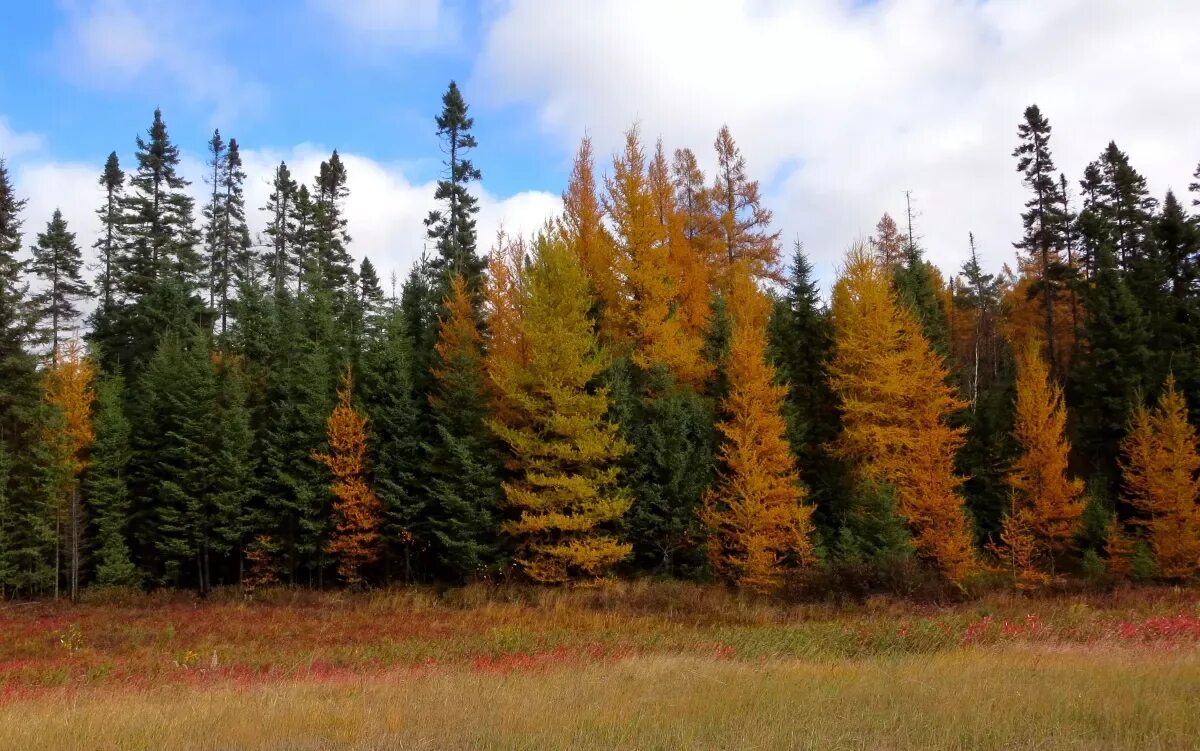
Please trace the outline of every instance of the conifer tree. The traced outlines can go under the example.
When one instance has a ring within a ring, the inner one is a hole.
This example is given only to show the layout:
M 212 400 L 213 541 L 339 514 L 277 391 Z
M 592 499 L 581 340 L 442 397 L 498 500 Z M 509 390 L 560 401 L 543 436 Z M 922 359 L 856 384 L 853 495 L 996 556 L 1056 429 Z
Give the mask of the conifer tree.
M 347 369 L 338 390 L 338 403 L 328 418 L 327 439 L 330 449 L 329 453 L 313 453 L 313 459 L 325 465 L 333 476 L 331 490 L 336 499 L 332 507 L 336 520 L 328 545 L 328 551 L 338 559 L 338 574 L 352 587 L 363 582 L 364 568 L 375 562 L 379 556 L 381 513 L 379 500 L 366 482 L 367 470 L 365 463 L 367 452 L 366 418 L 354 408 L 351 402 L 352 379 Z
M 1138 514 L 1134 521 L 1145 530 L 1160 576 L 1169 579 L 1190 579 L 1200 570 L 1200 442 L 1193 427 L 1189 424 L 1187 404 L 1176 388 L 1173 376 L 1168 376 L 1166 386 L 1154 411 L 1139 405 L 1133 414 L 1129 432 L 1122 445 L 1125 497 Z
M 301 270 L 296 254 L 297 228 L 296 205 L 298 187 L 286 163 L 281 161 L 273 173 L 272 190 L 262 211 L 266 212 L 268 217 L 265 232 L 271 243 L 271 255 L 268 262 L 268 274 L 276 297 L 281 296 L 288 287 L 288 282 L 293 275 L 299 275 Z
M 932 264 L 924 259 L 923 251 L 915 242 L 909 241 L 906 245 L 900 262 L 892 266 L 893 282 L 898 302 L 907 308 L 919 323 L 922 335 L 927 339 L 936 353 L 943 357 L 949 354 L 949 329 L 944 302 L 946 295 L 945 285 L 940 273 Z
M 209 291 L 209 308 L 219 309 L 215 301 L 221 286 L 220 277 L 221 255 L 224 248 L 224 215 L 226 211 L 222 184 L 228 157 L 226 144 L 216 128 L 208 144 L 209 156 L 208 165 L 210 172 L 205 178 L 211 189 L 209 201 L 202 210 L 202 215 L 205 221 L 204 236 L 207 259 L 207 276 Z
M 1153 248 L 1151 254 L 1160 272 L 1159 277 L 1162 288 L 1154 298 L 1153 310 L 1157 318 L 1151 325 L 1155 355 L 1153 381 L 1164 380 L 1168 370 L 1175 375 L 1179 387 L 1190 404 L 1200 404 L 1200 258 L 1200 224 L 1191 221 L 1173 192 L 1168 191 L 1160 214 L 1155 220 L 1152 233 Z
M 251 282 L 255 275 L 255 263 L 250 251 L 251 244 L 249 230 L 246 222 L 243 184 L 246 176 L 237 140 L 231 138 L 228 143 L 218 186 L 221 196 L 220 204 L 221 214 L 213 219 L 220 222 L 217 232 L 218 244 L 212 262 L 213 278 L 210 284 L 214 289 L 215 307 L 220 319 L 220 334 L 223 342 L 227 334 L 230 314 L 233 308 L 233 292 L 239 283 Z
M 972 543 L 958 489 L 963 479 L 954 473 L 955 455 L 963 441 L 961 428 L 948 427 L 946 420 L 966 405 L 951 392 L 942 359 L 934 354 L 909 311 L 897 303 L 885 273 L 865 247 L 857 246 L 850 251 L 833 293 L 832 311 L 836 349 L 829 367 L 831 384 L 841 403 L 844 428 L 836 444 L 837 454 L 856 464 L 864 480 L 888 482 L 896 487 L 899 513 L 907 521 L 918 554 L 934 563 L 950 581 L 960 582 L 976 568 Z
M 1013 491 L 1011 515 L 1017 517 L 1038 550 L 1050 555 L 1059 554 L 1071 545 L 1083 509 L 1083 482 L 1068 475 L 1069 442 L 1066 436 L 1067 415 L 1060 387 L 1051 380 L 1037 341 L 1029 339 L 1018 352 L 1015 421 L 1015 439 L 1021 451 L 1006 481 Z
M 490 394 L 486 382 L 481 337 L 467 280 L 456 272 L 450 279 L 450 294 L 444 303 L 433 367 L 434 388 L 429 397 L 432 410 L 433 433 L 428 464 L 430 473 L 428 521 L 437 564 L 457 580 L 479 574 L 495 562 L 496 545 L 492 535 L 500 491 L 495 451 L 486 423 Z
M 585 136 L 576 155 L 566 191 L 562 195 L 564 211 L 560 226 L 566 239 L 588 276 L 591 296 L 594 301 L 593 317 L 597 320 L 602 341 L 610 345 L 624 345 L 628 338 L 625 326 L 628 314 L 626 310 L 627 301 L 622 293 L 616 245 L 604 223 L 604 206 L 597 192 L 591 141 Z
M 880 263 L 886 268 L 895 270 L 905 259 L 905 241 L 901 236 L 895 221 L 886 211 L 876 226 L 876 234 L 871 238 L 870 242 Z
M 779 232 L 769 232 L 773 213 L 761 205 L 758 182 L 748 179 L 745 160 L 733 139 L 727 126 L 722 126 L 715 142 L 718 164 L 716 179 L 710 191 L 710 198 L 719 229 L 720 268 L 724 287 L 728 288 L 734 266 L 739 262 L 744 262 L 755 279 L 777 278 L 779 258 Z
M 716 485 L 706 494 L 702 516 L 709 535 L 709 558 L 715 572 L 747 589 L 766 591 L 777 586 L 785 559 L 807 564 L 813 560 L 811 506 L 803 503 L 806 495 L 786 440 L 786 425 L 782 412 L 787 389 L 777 384 L 775 370 L 767 361 L 767 324 L 771 303 L 756 286 L 747 263 L 736 269 L 729 295 L 732 330 L 727 366 L 731 388 L 721 407 L 724 418 L 717 426 L 724 439 L 719 451 L 721 471 Z
M 64 467 L 61 473 L 64 483 L 56 507 L 56 518 L 62 522 L 60 539 L 65 543 L 68 565 L 68 587 L 71 600 L 78 598 L 85 520 L 79 480 L 89 461 L 88 453 L 95 438 L 92 409 L 96 394 L 94 385 L 95 369 L 76 338 L 65 343 L 63 350 L 43 376 L 44 399 L 59 415 L 55 431 L 48 437 L 58 448 Z
M 99 179 L 100 186 L 104 189 L 105 201 L 96 213 L 101 223 L 101 230 L 93 246 L 97 252 L 100 267 L 96 283 L 99 305 L 96 315 L 98 319 L 106 316 L 112 308 L 120 286 L 118 278 L 122 254 L 127 240 L 122 222 L 124 198 L 125 174 L 121 169 L 115 150 L 108 157 Z
M 588 276 L 560 236 L 542 237 L 523 283 L 521 334 L 529 352 L 525 363 L 500 363 L 491 370 L 498 393 L 513 409 L 503 418 L 492 418 L 492 428 L 508 447 L 512 479 L 503 485 L 507 504 L 518 516 L 501 527 L 519 543 L 516 561 L 528 578 L 547 583 L 590 581 L 604 576 L 631 552 L 631 545 L 619 541 L 611 531 L 630 508 L 630 499 L 617 485 L 618 460 L 628 448 L 616 433 L 619 427 L 604 420 L 609 407 L 608 389 L 591 387 L 606 365 L 588 314 Z
M 57 361 L 63 332 L 75 328 L 80 314 L 76 304 L 90 295 L 90 289 L 81 277 L 82 257 L 74 233 L 70 232 L 60 210 L 56 209 L 44 232 L 37 235 L 37 243 L 31 248 L 32 260 L 29 267 L 41 283 L 42 290 L 31 298 L 35 314 L 43 328 L 42 339 L 50 344 L 51 360 Z
M 311 227 L 311 251 L 306 258 L 308 263 L 305 273 L 309 275 L 314 291 L 335 294 L 340 306 L 351 301 L 355 276 L 352 259 L 347 248 L 351 240 L 347 230 L 347 221 L 344 216 L 344 202 L 349 193 L 347 171 L 338 153 L 335 149 L 329 160 L 321 162 L 314 187 Z
M 95 435 L 90 461 L 83 480 L 84 495 L 88 512 L 96 530 L 95 549 L 95 582 L 102 586 L 131 586 L 140 583 L 141 575 L 132 562 L 127 532 L 130 504 L 128 474 L 131 457 L 131 426 L 125 414 L 124 381 L 118 376 L 100 379 L 96 389 L 94 425 Z
M 1052 377 L 1062 377 L 1062 366 L 1056 346 L 1054 301 L 1065 283 L 1070 271 L 1061 257 L 1061 232 L 1064 220 L 1057 198 L 1058 192 L 1054 177 L 1055 169 L 1049 149 L 1051 130 L 1050 124 L 1036 104 L 1026 108 L 1023 121 L 1018 127 L 1018 135 L 1021 141 L 1012 154 L 1018 159 L 1017 167 L 1032 195 L 1026 202 L 1022 218 L 1024 233 L 1022 240 L 1014 244 L 1017 248 L 1025 251 L 1036 261 L 1038 270 L 1037 282 L 1030 290 L 1030 294 L 1039 295 L 1042 299 L 1045 338 Z
M 1150 229 L 1150 223 L 1158 203 L 1149 195 L 1145 178 L 1132 167 L 1126 154 L 1120 150 L 1114 142 L 1110 142 L 1099 159 L 1102 181 L 1099 187 L 1100 200 L 1099 204 L 1100 216 L 1106 226 L 1107 236 L 1121 269 L 1127 271 L 1133 267 L 1142 254 Z
M 434 199 L 444 203 L 444 209 L 431 211 L 425 221 L 429 239 L 435 241 L 438 255 L 429 262 L 440 289 L 448 289 L 449 277 L 456 273 L 463 276 L 473 297 L 477 298 L 482 289 L 481 278 L 485 262 L 477 253 L 476 216 L 479 210 L 477 198 L 469 192 L 470 183 L 479 181 L 481 174 L 466 155 L 478 145 L 472 131 L 474 119 L 468 116 L 468 107 L 456 83 L 452 80 L 442 99 L 443 111 L 436 117 L 437 133 L 443 142 L 446 174 L 437 184 Z
M 291 224 L 290 242 L 296 279 L 296 295 L 299 296 L 305 288 L 306 279 L 313 255 L 314 221 L 314 205 L 307 185 L 301 184 L 296 191 L 293 205 L 290 210 Z

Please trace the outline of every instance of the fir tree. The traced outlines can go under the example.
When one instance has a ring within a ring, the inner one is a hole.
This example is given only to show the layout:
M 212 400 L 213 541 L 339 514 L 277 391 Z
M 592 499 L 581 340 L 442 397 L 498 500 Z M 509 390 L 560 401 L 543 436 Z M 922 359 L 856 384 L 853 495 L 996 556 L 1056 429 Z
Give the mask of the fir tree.
M 429 239 L 435 242 L 438 255 L 429 262 L 439 291 L 448 289 L 449 277 L 456 273 L 463 276 L 473 297 L 481 295 L 481 278 L 486 261 L 477 254 L 476 217 L 479 209 L 478 199 L 469 192 L 470 183 L 479 181 L 481 174 L 466 155 L 478 145 L 472 131 L 474 119 L 468 116 L 468 108 L 456 83 L 452 80 L 442 99 L 443 111 L 436 117 L 437 133 L 443 142 L 446 174 L 437 184 L 434 199 L 445 204 L 443 209 L 431 211 L 425 221 Z
M 128 485 L 128 474 L 131 457 L 131 425 L 125 414 L 124 382 L 118 375 L 101 380 L 97 387 L 94 422 L 95 436 L 89 465 L 84 476 L 83 485 L 88 511 L 96 530 L 95 549 L 95 582 L 102 586 L 133 586 L 140 583 L 141 574 L 132 562 L 127 533 L 127 526 L 131 502 Z
M 50 343 L 51 359 L 57 361 L 63 331 L 74 329 L 79 317 L 77 303 L 90 296 L 90 289 L 81 277 L 82 257 L 74 233 L 70 232 L 60 210 L 56 209 L 44 232 L 37 235 L 37 242 L 32 248 L 32 261 L 29 268 L 41 282 L 42 290 L 32 298 L 35 314 L 43 328 L 42 339 Z

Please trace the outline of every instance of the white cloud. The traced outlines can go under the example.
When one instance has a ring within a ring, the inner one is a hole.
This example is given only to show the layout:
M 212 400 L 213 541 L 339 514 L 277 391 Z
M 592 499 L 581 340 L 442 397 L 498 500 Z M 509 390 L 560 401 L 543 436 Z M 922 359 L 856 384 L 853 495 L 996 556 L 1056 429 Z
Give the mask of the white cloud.
M 347 168 L 350 193 L 345 210 L 352 241 L 350 249 L 357 259 L 369 256 L 385 280 L 394 271 L 401 280 L 422 251 L 426 232 L 423 221 L 434 205 L 434 183 L 411 183 L 401 170 L 355 153 L 340 153 Z M 42 231 L 55 208 L 61 208 L 90 264 L 96 262 L 92 247 L 101 228 L 94 212 L 104 200 L 98 181 L 102 164 L 90 165 L 32 158 L 14 162 L 14 182 L 18 194 L 29 199 L 24 216 L 24 246 L 34 243 L 35 233 Z M 273 172 L 281 159 L 286 160 L 295 180 L 310 180 L 331 151 L 307 143 L 285 150 L 248 150 L 242 153 L 247 173 L 246 202 L 248 219 L 256 236 L 265 228 L 267 217 L 258 209 L 266 204 Z M 529 234 L 539 229 L 546 219 L 562 211 L 559 197 L 533 190 L 501 199 L 484 191 L 480 193 L 479 235 L 481 250 L 488 249 L 500 225 L 511 234 Z M 202 179 L 205 172 L 202 155 L 184 154 L 179 172 L 192 181 L 190 192 L 197 201 L 197 218 L 209 188 Z M 127 170 L 133 160 L 121 159 Z
M 443 47 L 459 40 L 460 16 L 442 0 L 309 0 L 310 7 L 320 16 L 333 20 L 343 32 L 357 44 L 365 43 L 372 48 L 386 49 L 400 47 L 416 50 L 427 50 Z M 361 55 L 370 50 L 352 46 L 350 51 Z
M 43 139 L 39 134 L 22 132 L 18 132 L 12 129 L 7 118 L 0 115 L 0 159 L 11 159 L 25 153 L 37 151 L 43 144 Z
M 214 106 L 213 122 L 227 123 L 244 114 L 262 109 L 268 92 L 259 83 L 245 78 L 220 54 L 217 36 L 223 27 L 221 19 L 190 3 L 147 0 L 63 0 L 62 6 L 65 23 L 57 32 L 54 45 L 56 59 L 64 75 L 75 81 L 99 88 L 126 88 L 150 84 L 179 90 L 194 101 Z
M 1200 27 L 1200 3 L 1108 0 L 881 0 L 866 4 L 844 0 L 763 1 L 683 0 L 648 3 L 631 0 L 550 3 L 514 0 L 495 17 L 476 67 L 474 87 L 498 105 L 522 103 L 535 107 L 538 125 L 565 149 L 587 131 L 602 155 L 615 149 L 623 131 L 637 119 L 648 139 L 662 134 L 669 148 L 688 144 L 710 162 L 711 143 L 720 124 L 728 122 L 786 237 L 801 236 L 826 282 L 847 244 L 870 233 L 881 212 L 903 213 L 905 190 L 913 190 L 919 229 L 932 260 L 948 270 L 960 267 L 972 229 L 987 261 L 994 267 L 1012 258 L 1024 194 L 1011 153 L 1024 106 L 1037 101 L 1053 124 L 1056 163 L 1075 187 L 1085 165 L 1114 138 L 1160 196 L 1169 186 L 1181 192 L 1200 154 L 1200 100 L 1190 94 L 1200 88 L 1200 55 L 1195 54 L 1195 29 Z

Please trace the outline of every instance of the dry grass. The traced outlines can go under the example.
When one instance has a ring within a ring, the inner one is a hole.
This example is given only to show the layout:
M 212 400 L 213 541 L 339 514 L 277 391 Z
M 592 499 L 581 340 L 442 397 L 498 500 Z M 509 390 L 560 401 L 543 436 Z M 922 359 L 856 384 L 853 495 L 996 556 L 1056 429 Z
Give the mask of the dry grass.
M 1193 748 L 1200 729 L 1200 661 L 1195 654 L 1152 654 L 1123 648 L 1106 652 L 1007 648 L 817 664 L 784 659 L 759 663 L 679 656 L 638 657 L 619 662 L 502 673 L 457 668 L 393 673 L 325 682 L 295 682 L 202 691 L 176 686 L 153 691 L 65 697 L 0 709 L 0 749 L 328 749 L 333 748 L 490 749 L 707 749 L 895 749 Z
M 630 583 L 595 591 L 475 587 L 440 593 L 423 589 L 388 590 L 362 596 L 277 590 L 249 600 L 230 592 L 202 603 L 182 593 L 112 597 L 79 605 L 42 603 L 0 605 L 0 749 L 115 748 L 1029 748 L 1193 747 L 1200 728 L 1200 594 L 1186 590 L 1148 589 L 1072 598 L 993 597 L 970 603 L 936 606 L 881 599 L 854 606 L 792 605 L 686 584 Z

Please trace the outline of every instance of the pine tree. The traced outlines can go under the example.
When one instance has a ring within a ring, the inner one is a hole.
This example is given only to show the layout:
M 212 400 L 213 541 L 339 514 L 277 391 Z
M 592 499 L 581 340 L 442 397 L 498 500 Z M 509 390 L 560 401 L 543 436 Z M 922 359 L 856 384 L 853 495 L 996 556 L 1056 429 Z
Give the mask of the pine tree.
M 363 569 L 377 560 L 380 546 L 379 529 L 381 522 L 380 502 L 366 482 L 367 470 L 365 463 L 367 448 L 366 418 L 351 405 L 352 379 L 347 369 L 338 390 L 338 404 L 328 418 L 327 438 L 330 449 L 329 453 L 313 453 L 313 459 L 325 465 L 333 476 L 331 490 L 336 499 L 333 506 L 336 522 L 328 544 L 328 551 L 338 559 L 338 574 L 352 587 L 363 583 Z
M 466 278 L 456 273 L 450 278 L 450 294 L 444 303 L 433 367 L 434 389 L 430 394 L 433 428 L 428 465 L 430 471 L 428 520 L 437 564 L 452 577 L 461 580 L 481 573 L 495 562 L 496 546 L 492 533 L 500 489 L 495 451 L 486 424 L 490 394 L 486 383 L 481 336 Z
M 429 262 L 440 289 L 448 289 L 449 277 L 456 273 L 463 276 L 473 297 L 477 297 L 482 291 L 481 278 L 485 263 L 477 253 L 476 216 L 479 210 L 478 199 L 469 192 L 470 183 L 480 181 L 481 173 L 466 156 L 478 144 L 471 130 L 475 120 L 468 116 L 468 108 L 456 83 L 452 80 L 442 99 L 443 110 L 436 118 L 438 136 L 442 139 L 446 170 L 445 177 L 438 181 L 434 199 L 445 204 L 445 209 L 431 211 L 425 221 L 429 239 L 435 241 L 438 255 Z
M 131 426 L 125 414 L 124 381 L 118 376 L 100 379 L 96 391 L 94 424 L 95 440 L 92 446 L 91 459 L 83 480 L 84 495 L 88 513 L 96 529 L 95 550 L 95 582 L 101 586 L 134 586 L 140 583 L 141 575 L 132 562 L 127 535 L 127 525 L 130 507 L 128 474 L 131 457 Z
M 588 283 L 586 273 L 560 236 L 540 238 L 523 287 L 521 332 L 529 352 L 525 363 L 502 363 L 491 369 L 497 390 L 512 407 L 506 419 L 492 418 L 491 427 L 509 448 L 512 479 L 504 484 L 507 505 L 520 515 L 501 528 L 519 542 L 517 561 L 528 578 L 547 583 L 591 581 L 601 577 L 631 553 L 631 545 L 619 541 L 611 531 L 630 508 L 630 499 L 617 485 L 618 461 L 628 448 L 617 435 L 618 427 L 603 419 L 610 405 L 605 387 L 589 388 L 606 366 L 589 316 Z
M 851 250 L 833 292 L 832 314 L 835 334 L 835 352 L 829 367 L 831 384 L 841 403 L 844 428 L 836 444 L 836 453 L 857 465 L 864 480 L 889 482 L 896 488 L 899 512 L 908 523 L 917 553 L 936 564 L 949 581 L 962 582 L 975 568 L 972 542 L 958 489 L 963 479 L 954 473 L 955 455 L 963 441 L 961 428 L 949 428 L 947 420 L 966 405 L 951 392 L 942 359 L 934 354 L 908 310 L 898 305 L 885 273 L 868 250 L 858 245 Z
M 1017 516 L 1038 550 L 1051 555 L 1062 553 L 1071 544 L 1084 508 L 1082 481 L 1068 475 L 1069 442 L 1066 436 L 1067 415 L 1060 387 L 1051 380 L 1037 341 L 1027 340 L 1018 352 L 1015 439 L 1021 451 L 1006 481 L 1013 491 L 1011 515 Z
M 709 195 L 719 229 L 720 244 L 719 263 L 723 287 L 728 288 L 735 265 L 744 261 L 755 279 L 777 278 L 779 258 L 779 232 L 769 232 L 773 214 L 761 205 L 758 182 L 748 179 L 745 160 L 726 126 L 719 131 L 715 144 L 718 162 L 717 176 Z
M 709 559 L 715 572 L 745 588 L 764 592 L 777 586 L 785 559 L 807 564 L 813 560 L 811 506 L 803 503 L 806 496 L 786 440 L 786 424 L 782 412 L 787 389 L 777 384 L 775 370 L 767 361 L 767 324 L 771 303 L 756 286 L 747 263 L 735 269 L 729 296 L 732 332 L 727 366 L 731 388 L 720 409 L 725 417 L 717 426 L 724 439 L 719 451 L 722 470 L 716 485 L 706 494 L 702 516 L 709 535 Z
M 267 203 L 261 210 L 267 213 L 268 217 L 265 233 L 271 242 L 271 255 L 268 262 L 268 274 L 276 296 L 280 296 L 287 289 L 290 277 L 300 275 L 301 267 L 296 255 L 297 228 L 296 205 L 298 186 L 285 162 L 281 161 L 274 172 L 272 182 L 272 193 L 268 196 Z
M 105 197 L 104 204 L 95 211 L 101 223 L 101 230 L 94 246 L 98 254 L 100 267 L 96 285 L 99 301 L 99 306 L 96 313 L 98 319 L 106 316 L 115 304 L 117 292 L 120 288 L 119 272 L 123 250 L 127 240 L 122 220 L 124 197 L 125 174 L 121 169 L 115 150 L 108 157 L 99 179 L 100 186 L 104 189 Z
M 57 361 L 63 332 L 75 328 L 79 317 L 77 303 L 90 296 L 90 289 L 81 277 L 82 257 L 74 233 L 70 232 L 60 210 L 56 209 L 44 232 L 37 235 L 37 243 L 31 248 L 32 258 L 29 268 L 41 282 L 43 289 L 31 298 L 35 314 L 43 328 L 42 339 L 50 343 L 51 361 Z
M 1058 191 L 1054 177 L 1055 169 L 1049 149 L 1051 126 L 1036 104 L 1026 108 L 1023 121 L 1018 128 L 1018 136 L 1022 140 L 1012 154 L 1018 159 L 1017 170 L 1023 173 L 1024 181 L 1032 194 L 1025 204 L 1026 211 L 1022 213 L 1024 237 L 1013 246 L 1027 252 L 1036 262 L 1039 273 L 1036 284 L 1030 288 L 1030 294 L 1040 295 L 1042 299 L 1045 337 L 1051 373 L 1054 378 L 1062 378 L 1062 367 L 1055 339 L 1054 301 L 1066 283 L 1070 270 L 1061 257 L 1061 232 L 1065 218 L 1057 201 Z
M 1125 498 L 1138 513 L 1135 522 L 1145 530 L 1160 576 L 1169 579 L 1190 579 L 1200 570 L 1200 440 L 1189 423 L 1187 405 L 1183 397 L 1176 389 L 1173 377 L 1168 376 L 1166 386 L 1153 412 L 1139 405 L 1132 418 L 1129 433 L 1122 443 Z

